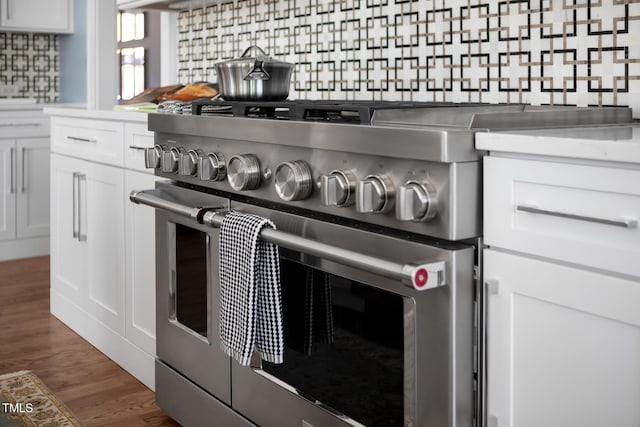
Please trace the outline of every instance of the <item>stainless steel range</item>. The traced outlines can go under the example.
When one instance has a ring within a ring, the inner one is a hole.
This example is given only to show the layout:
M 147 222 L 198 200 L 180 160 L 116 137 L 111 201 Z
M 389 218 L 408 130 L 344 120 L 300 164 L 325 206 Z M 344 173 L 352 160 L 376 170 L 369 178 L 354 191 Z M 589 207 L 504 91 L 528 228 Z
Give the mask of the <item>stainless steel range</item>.
M 173 183 L 157 185 L 156 189 L 131 193 L 131 201 L 157 207 L 157 338 L 156 395 L 159 406 L 183 425 L 341 426 L 346 425 L 395 426 L 469 426 L 482 424 L 482 299 L 476 284 L 480 264 L 477 256 L 481 235 L 481 154 L 474 147 L 474 132 L 485 130 L 585 125 L 631 121 L 629 109 L 532 108 L 519 105 L 492 106 L 413 103 L 313 102 L 248 103 L 213 101 L 193 103 L 190 114 L 149 114 L 149 129 L 155 131 L 155 147 L 146 151 L 147 166 Z M 256 352 L 250 367 L 242 367 L 225 355 L 219 347 L 219 227 L 228 209 L 270 217 L 278 230 L 263 231 L 261 238 L 279 245 L 285 344 L 284 364 L 264 363 Z

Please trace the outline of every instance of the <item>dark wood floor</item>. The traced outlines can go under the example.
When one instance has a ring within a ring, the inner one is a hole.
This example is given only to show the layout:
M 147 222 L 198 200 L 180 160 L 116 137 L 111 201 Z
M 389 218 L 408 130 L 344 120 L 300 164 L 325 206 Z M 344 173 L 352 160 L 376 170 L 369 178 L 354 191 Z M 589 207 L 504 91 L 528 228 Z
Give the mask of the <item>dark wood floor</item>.
M 49 256 L 13 261 L 0 262 L 0 374 L 23 370 L 32 370 L 53 391 L 86 426 L 179 426 L 154 404 L 154 393 L 49 313 Z

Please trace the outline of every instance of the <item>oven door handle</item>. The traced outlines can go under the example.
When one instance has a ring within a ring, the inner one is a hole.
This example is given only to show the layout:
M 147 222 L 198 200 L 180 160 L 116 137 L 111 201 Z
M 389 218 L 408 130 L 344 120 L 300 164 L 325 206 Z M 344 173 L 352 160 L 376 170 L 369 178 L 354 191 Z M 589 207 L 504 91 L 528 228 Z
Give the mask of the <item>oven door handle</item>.
M 282 247 L 336 262 L 348 266 L 375 273 L 398 280 L 410 287 L 420 290 L 426 290 L 446 285 L 446 261 L 437 261 L 401 264 L 376 257 L 327 244 L 286 232 L 270 228 L 264 228 L 260 233 L 260 238 L 265 241 Z M 220 228 L 225 215 L 227 211 L 217 211 L 203 207 L 190 207 L 162 197 L 162 192 L 158 190 L 145 190 L 141 191 L 133 190 L 130 195 L 130 199 L 133 203 L 146 205 L 184 217 L 213 228 Z

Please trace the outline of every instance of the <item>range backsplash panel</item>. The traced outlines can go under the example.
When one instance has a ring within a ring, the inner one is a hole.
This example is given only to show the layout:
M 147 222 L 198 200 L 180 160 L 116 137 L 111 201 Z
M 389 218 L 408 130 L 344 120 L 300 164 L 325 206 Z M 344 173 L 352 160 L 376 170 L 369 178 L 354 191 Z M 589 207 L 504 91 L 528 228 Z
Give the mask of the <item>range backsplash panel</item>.
M 34 98 L 40 103 L 59 102 L 59 40 L 57 35 L 49 34 L 15 33 L 0 32 L 0 99 L 15 98 Z
M 240 56 L 249 45 L 259 45 L 275 58 L 296 63 L 289 99 L 345 99 L 480 102 L 518 102 L 537 104 L 606 105 L 630 105 L 635 108 L 634 117 L 640 116 L 640 3 L 620 0 L 521 0 L 499 1 L 455 0 L 354 0 L 350 1 L 290 0 L 237 0 L 179 12 L 179 82 L 215 81 L 214 63 Z

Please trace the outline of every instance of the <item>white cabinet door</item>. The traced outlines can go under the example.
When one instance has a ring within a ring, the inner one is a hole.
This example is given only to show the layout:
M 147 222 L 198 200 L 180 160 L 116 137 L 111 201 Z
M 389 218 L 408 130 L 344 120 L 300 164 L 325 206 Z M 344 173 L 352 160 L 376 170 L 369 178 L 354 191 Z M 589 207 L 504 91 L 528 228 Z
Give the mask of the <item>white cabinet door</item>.
M 0 140 L 0 241 L 5 240 L 14 240 L 16 235 L 15 225 L 16 203 L 16 184 L 15 180 L 16 172 L 15 140 L 11 139 L 9 140 Z
M 132 190 L 140 190 L 154 188 L 156 177 L 145 173 L 125 171 L 125 226 L 126 246 L 125 250 L 126 268 L 126 337 L 140 348 L 150 354 L 155 355 L 155 226 L 155 210 L 145 206 L 129 202 L 128 196 Z
M 80 235 L 87 245 L 87 266 L 88 270 L 85 308 L 87 312 L 121 335 L 124 334 L 124 203 L 122 195 L 124 191 L 124 183 L 123 170 L 119 168 L 83 161 L 85 173 L 80 176 Z
M 34 138 L 32 139 L 19 139 L 17 143 L 17 162 L 19 166 L 17 180 L 17 204 L 19 213 L 17 217 L 17 238 L 48 236 L 50 227 L 50 187 L 48 179 L 50 172 L 50 155 L 48 138 Z
M 79 307 L 83 307 L 84 294 L 87 275 L 87 244 L 79 238 L 80 218 L 79 206 L 80 198 L 79 179 L 82 173 L 87 173 L 84 168 L 85 162 L 79 160 L 52 154 L 51 159 L 51 219 L 51 286 L 53 291 L 65 297 Z
M 489 425 L 516 427 L 599 427 L 603 426 L 636 427 L 640 425 L 640 291 L 640 282 L 485 249 L 484 257 L 487 310 L 487 410 Z
M 69 33 L 73 31 L 73 0 L 0 0 L 0 30 L 9 31 L 40 32 L 63 33 Z
M 82 308 L 93 317 L 120 334 L 124 334 L 124 207 L 122 198 L 123 188 L 123 170 L 116 168 L 52 154 L 51 159 L 51 193 L 56 196 L 51 198 L 51 221 L 52 225 L 51 242 L 51 275 L 52 289 Z

